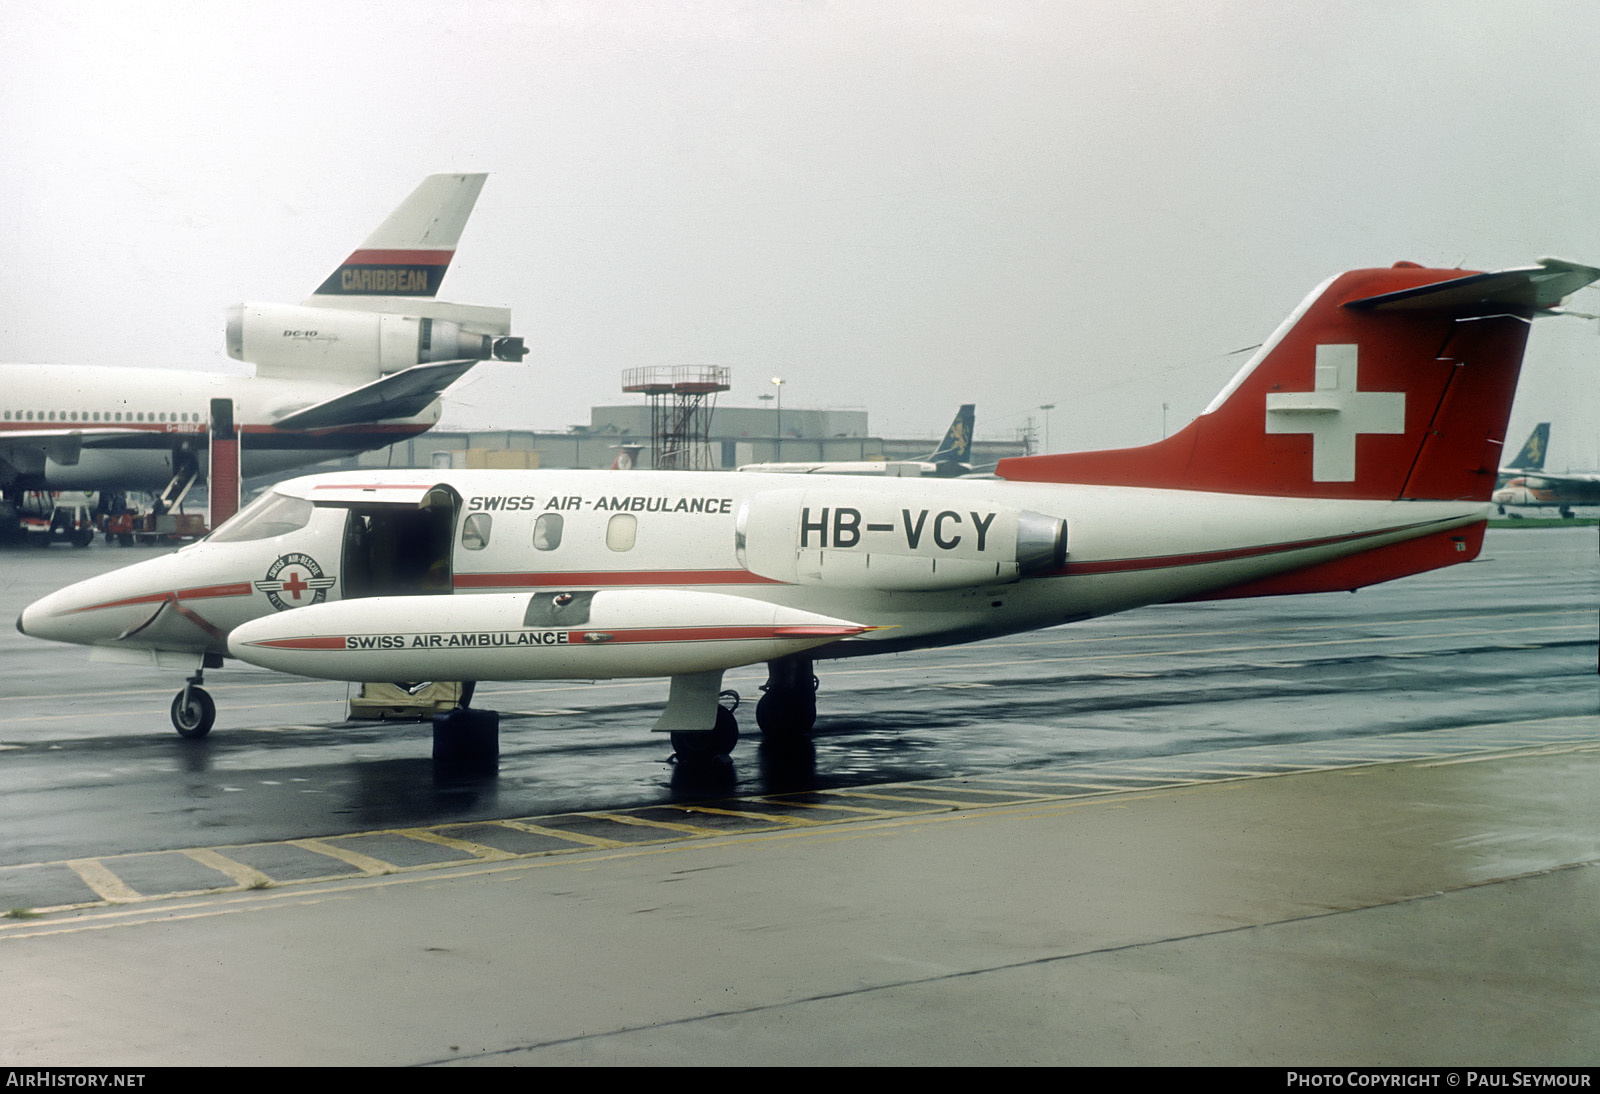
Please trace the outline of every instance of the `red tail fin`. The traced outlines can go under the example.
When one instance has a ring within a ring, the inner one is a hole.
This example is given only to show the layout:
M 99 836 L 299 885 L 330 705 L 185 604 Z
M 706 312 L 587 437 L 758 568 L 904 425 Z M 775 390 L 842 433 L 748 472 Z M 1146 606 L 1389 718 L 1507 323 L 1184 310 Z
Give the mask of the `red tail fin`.
M 1495 481 L 1530 318 L 1600 276 L 1600 270 L 1548 259 L 1537 266 L 1486 274 L 1402 265 L 1344 273 L 1313 292 L 1191 425 L 1166 440 L 1140 448 L 1007 459 L 997 466 L 998 477 L 1016 481 L 1048 481 L 1322 498 L 1488 500 Z

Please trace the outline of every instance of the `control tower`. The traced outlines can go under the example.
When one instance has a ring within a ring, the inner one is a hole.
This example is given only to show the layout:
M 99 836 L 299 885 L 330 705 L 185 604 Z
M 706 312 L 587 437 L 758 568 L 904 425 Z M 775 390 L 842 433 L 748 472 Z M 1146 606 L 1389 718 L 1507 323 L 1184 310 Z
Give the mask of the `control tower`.
M 625 370 L 622 385 L 625 392 L 646 394 L 650 404 L 654 465 L 658 469 L 708 470 L 717 467 L 710 450 L 710 426 L 717 393 L 730 390 L 729 368 L 703 365 L 652 366 Z

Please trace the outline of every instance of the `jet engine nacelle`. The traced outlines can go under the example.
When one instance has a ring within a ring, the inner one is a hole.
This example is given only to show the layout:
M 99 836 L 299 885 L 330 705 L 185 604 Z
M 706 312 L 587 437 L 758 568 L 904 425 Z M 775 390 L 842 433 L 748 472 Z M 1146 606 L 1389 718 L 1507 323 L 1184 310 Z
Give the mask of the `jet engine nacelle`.
M 1010 582 L 1058 568 L 1067 556 L 1067 527 L 1063 519 L 1031 511 L 1012 509 L 970 500 L 957 502 L 944 493 L 860 492 L 821 487 L 759 493 L 743 501 L 736 520 L 737 551 L 741 563 L 754 574 L 784 583 L 891 591 L 949 589 Z
M 348 376 L 377 377 L 422 363 L 463 359 L 520 361 L 526 351 L 521 338 L 507 336 L 503 324 L 470 324 L 448 319 L 322 307 L 244 303 L 228 308 L 226 334 L 228 355 L 272 372 L 324 374 L 331 367 Z

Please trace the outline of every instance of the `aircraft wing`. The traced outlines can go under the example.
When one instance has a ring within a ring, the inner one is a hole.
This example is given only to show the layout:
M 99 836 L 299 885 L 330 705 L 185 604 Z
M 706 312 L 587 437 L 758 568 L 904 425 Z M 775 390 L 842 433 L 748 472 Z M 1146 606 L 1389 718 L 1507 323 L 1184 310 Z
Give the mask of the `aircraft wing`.
M 7 430 L 0 432 L 0 459 L 5 459 L 8 454 L 23 452 L 42 453 L 58 465 L 71 466 L 77 463 L 81 449 L 117 445 L 130 441 L 147 442 L 152 435 L 147 431 L 128 429 L 92 429 Z
M 1519 470 L 1511 472 L 1529 485 L 1535 487 L 1558 484 L 1567 485 L 1579 484 L 1588 485 L 1600 484 L 1600 472 L 1575 472 L 1561 473 L 1545 471 L 1530 471 Z
M 445 389 L 480 362 L 471 359 L 419 364 L 392 374 L 324 401 L 288 414 L 272 423 L 278 429 L 314 429 L 335 427 L 379 420 L 410 417 L 420 412 L 435 400 Z

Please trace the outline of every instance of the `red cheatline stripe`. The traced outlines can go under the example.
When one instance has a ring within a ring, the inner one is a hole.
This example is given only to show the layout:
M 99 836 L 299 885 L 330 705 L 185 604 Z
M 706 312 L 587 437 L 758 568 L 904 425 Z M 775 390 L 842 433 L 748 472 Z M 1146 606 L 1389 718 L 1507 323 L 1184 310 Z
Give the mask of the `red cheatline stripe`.
M 610 636 L 608 642 L 596 642 L 592 645 L 640 642 L 679 642 L 721 640 L 737 640 L 806 637 L 843 636 L 859 633 L 868 628 L 858 627 L 805 628 L 791 626 L 783 627 L 761 626 L 708 626 L 688 628 L 646 628 L 614 630 L 596 628 L 592 631 L 569 630 L 569 646 L 587 642 L 587 636 L 591 633 Z
M 1132 572 L 1197 565 L 1264 556 L 1377 537 L 1398 532 L 1426 527 L 1444 522 L 1432 521 L 1294 542 L 1175 555 L 1090 562 L 1067 562 L 1050 576 L 1064 576 Z
M 246 582 L 148 594 L 86 606 L 72 610 L 76 612 L 82 612 L 143 604 L 152 604 L 167 600 L 175 601 L 251 595 L 252 585 Z
M 405 264 L 447 266 L 453 258 L 453 250 L 427 250 L 374 249 L 354 251 L 345 261 L 344 265 L 372 264 L 389 265 Z
M 567 649 L 582 646 L 599 647 L 615 643 L 677 642 L 850 636 L 874 628 L 852 625 L 790 625 L 786 626 L 709 626 L 703 627 L 570 630 Z M 347 650 L 347 635 L 316 636 L 256 641 L 249 644 L 260 647 L 313 650 Z M 417 647 L 427 653 L 470 648 L 476 651 L 515 647 L 476 646 L 470 647 L 432 647 Z M 391 654 L 405 651 L 358 649 L 349 652 L 373 652 Z M 591 642 L 587 639 L 590 634 L 605 636 L 604 640 Z
M 226 640 L 226 636 L 223 631 L 195 612 L 174 601 L 173 607 L 176 612 L 202 630 L 215 640 L 221 642 Z
M 783 584 L 778 581 L 760 576 L 744 570 L 708 570 L 704 571 L 614 571 L 457 574 L 454 579 L 455 588 L 526 588 L 579 586 L 708 585 Z
M 254 646 L 290 649 L 311 649 L 342 650 L 346 648 L 346 636 L 325 636 L 258 641 L 249 644 Z

